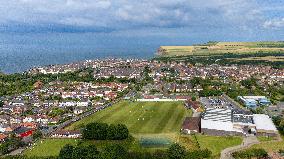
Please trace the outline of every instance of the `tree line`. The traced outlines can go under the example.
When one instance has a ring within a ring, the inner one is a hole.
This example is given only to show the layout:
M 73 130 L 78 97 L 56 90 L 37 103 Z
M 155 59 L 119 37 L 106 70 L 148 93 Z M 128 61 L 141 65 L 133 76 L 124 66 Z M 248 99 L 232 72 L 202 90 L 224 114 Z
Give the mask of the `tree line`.
M 112 124 L 109 125 L 105 123 L 101 123 L 93 122 L 95 123 L 90 123 L 85 126 L 82 132 L 82 137 L 83 139 L 98 140 L 123 140 L 128 138 L 129 136 L 129 131 L 126 125 L 122 124 L 116 124 L 118 125 Z
M 60 151 L 58 159 L 83 159 L 81 158 L 88 159 L 134 159 L 132 158 L 139 159 L 200 159 L 209 158 L 211 155 L 211 151 L 207 150 L 208 149 L 202 150 L 186 151 L 185 147 L 181 146 L 178 144 L 173 144 L 166 150 L 158 150 L 154 152 L 145 152 L 129 151 L 123 146 L 119 144 L 113 144 L 107 146 L 103 149 L 99 151 L 96 147 L 95 145 L 81 146 L 77 146 L 75 147 L 71 145 L 65 145 Z

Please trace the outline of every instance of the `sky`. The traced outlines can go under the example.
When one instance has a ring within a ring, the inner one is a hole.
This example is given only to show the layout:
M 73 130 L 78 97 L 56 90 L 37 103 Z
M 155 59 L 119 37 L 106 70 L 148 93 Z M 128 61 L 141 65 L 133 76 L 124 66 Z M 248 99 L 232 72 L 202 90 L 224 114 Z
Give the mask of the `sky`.
M 136 58 L 150 58 L 154 56 L 157 49 L 162 45 L 188 45 L 204 43 L 211 41 L 284 41 L 284 0 L 0 0 L 0 72 L 12 73 L 24 71 L 32 67 L 53 64 L 70 63 L 68 62 L 90 59 L 111 57 Z
M 159 1 L 147 0 L 39 0 L 0 0 L 0 33 L 91 33 L 106 34 L 109 36 L 141 37 L 152 36 L 182 39 L 188 37 L 197 38 L 201 41 L 208 40 L 217 40 L 230 41 L 234 40 L 241 41 L 266 40 L 283 40 L 284 30 L 284 1 L 280 0 L 179 0 L 163 0 Z

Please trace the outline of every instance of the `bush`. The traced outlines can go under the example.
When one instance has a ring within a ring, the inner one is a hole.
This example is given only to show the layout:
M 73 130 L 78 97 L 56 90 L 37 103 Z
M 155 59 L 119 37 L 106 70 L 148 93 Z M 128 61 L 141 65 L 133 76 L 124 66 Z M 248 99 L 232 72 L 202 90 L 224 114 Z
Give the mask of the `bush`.
M 200 159 L 209 158 L 211 156 L 212 152 L 207 149 L 203 150 L 198 150 L 192 151 L 187 153 L 186 158 L 195 159 Z
M 99 153 L 95 145 L 84 146 L 80 146 L 74 147 L 71 145 L 68 144 L 64 146 L 60 151 L 58 159 L 82 159 L 84 158 L 89 159 L 93 159 L 97 158 Z
M 100 158 L 107 159 L 126 159 L 127 157 L 128 152 L 127 151 L 124 147 L 118 144 L 114 144 L 114 145 L 107 146 L 101 155 Z
M 232 154 L 234 158 L 239 159 L 244 159 L 259 158 L 267 157 L 268 156 L 267 152 L 263 149 L 247 149 L 249 150 L 245 150 L 237 152 L 236 152 Z
M 181 146 L 178 144 L 172 144 L 169 148 L 167 152 L 168 152 L 168 157 L 171 159 L 182 159 L 186 157 L 186 152 L 185 147 Z

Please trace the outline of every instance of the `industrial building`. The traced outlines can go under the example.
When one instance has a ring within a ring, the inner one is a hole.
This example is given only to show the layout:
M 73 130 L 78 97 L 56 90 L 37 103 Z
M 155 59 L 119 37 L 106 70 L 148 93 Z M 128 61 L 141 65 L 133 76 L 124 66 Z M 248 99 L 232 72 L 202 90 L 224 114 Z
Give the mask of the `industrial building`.
M 266 106 L 271 104 L 270 100 L 268 99 L 264 96 L 238 96 L 238 98 L 246 107 L 254 109 L 259 106 Z
M 201 133 L 209 135 L 224 136 L 241 136 L 246 135 L 269 136 L 276 136 L 278 133 L 276 128 L 271 119 L 268 115 L 262 114 L 253 114 L 248 111 L 243 110 L 239 109 L 223 109 L 207 108 L 203 114 L 201 120 Z

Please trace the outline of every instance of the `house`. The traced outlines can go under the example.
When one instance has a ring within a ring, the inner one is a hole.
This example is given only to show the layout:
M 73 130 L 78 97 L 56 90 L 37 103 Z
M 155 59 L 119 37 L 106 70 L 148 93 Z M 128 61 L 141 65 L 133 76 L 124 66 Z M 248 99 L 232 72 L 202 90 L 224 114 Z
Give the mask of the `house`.
M 28 116 L 24 118 L 23 120 L 24 124 L 26 122 L 34 122 L 35 120 L 35 116 Z
M 74 101 L 64 101 L 66 102 L 61 102 L 59 103 L 59 107 L 72 107 L 76 106 L 77 103 Z
M 105 103 L 105 101 L 104 100 L 101 100 L 93 102 L 93 105 L 100 106 L 104 105 Z
M 43 84 L 41 81 L 36 81 L 38 82 L 35 82 L 33 86 L 34 86 L 35 89 L 39 89 L 42 88 Z
M 49 120 L 47 115 L 39 115 L 37 116 L 35 121 L 38 123 L 44 124 L 48 124 L 48 122 Z
M 29 122 L 25 122 L 27 123 L 22 123 L 19 125 L 27 128 L 36 129 L 37 128 L 37 124 L 35 123 Z
M 6 140 L 8 136 L 2 133 L 0 133 L 0 143 L 6 142 L 4 141 Z
M 87 99 L 81 99 L 81 100 L 77 102 L 77 106 L 82 107 L 88 107 L 90 105 L 90 101 Z
M 195 112 L 201 111 L 200 110 L 200 106 L 199 102 L 195 101 L 187 100 L 185 103 L 185 107 L 189 109 L 191 109 Z
M 51 134 L 51 137 L 54 138 L 81 138 L 82 135 L 80 131 L 76 131 L 76 130 L 73 131 L 69 130 L 71 131 L 67 130 L 61 130 L 57 131 Z
M 8 115 L 0 115 L 0 123 L 5 124 L 11 123 L 10 122 L 10 116 Z
M 50 124 L 55 124 L 59 123 L 60 119 L 61 118 L 55 117 L 54 118 L 50 118 L 49 121 Z
M 186 117 L 182 125 L 181 132 L 186 133 L 184 134 L 189 134 L 200 133 L 201 125 L 201 118 L 199 117 Z
M 10 124 L 17 124 L 22 123 L 23 120 L 22 117 L 14 116 L 16 117 L 11 117 L 10 120 Z
M 13 100 L 10 104 L 10 105 L 17 106 L 24 106 L 25 104 L 26 103 L 22 100 Z
M 21 126 L 19 127 L 18 127 L 13 131 L 16 135 L 18 137 L 22 138 L 27 137 L 32 135 L 34 131 L 34 129 Z

